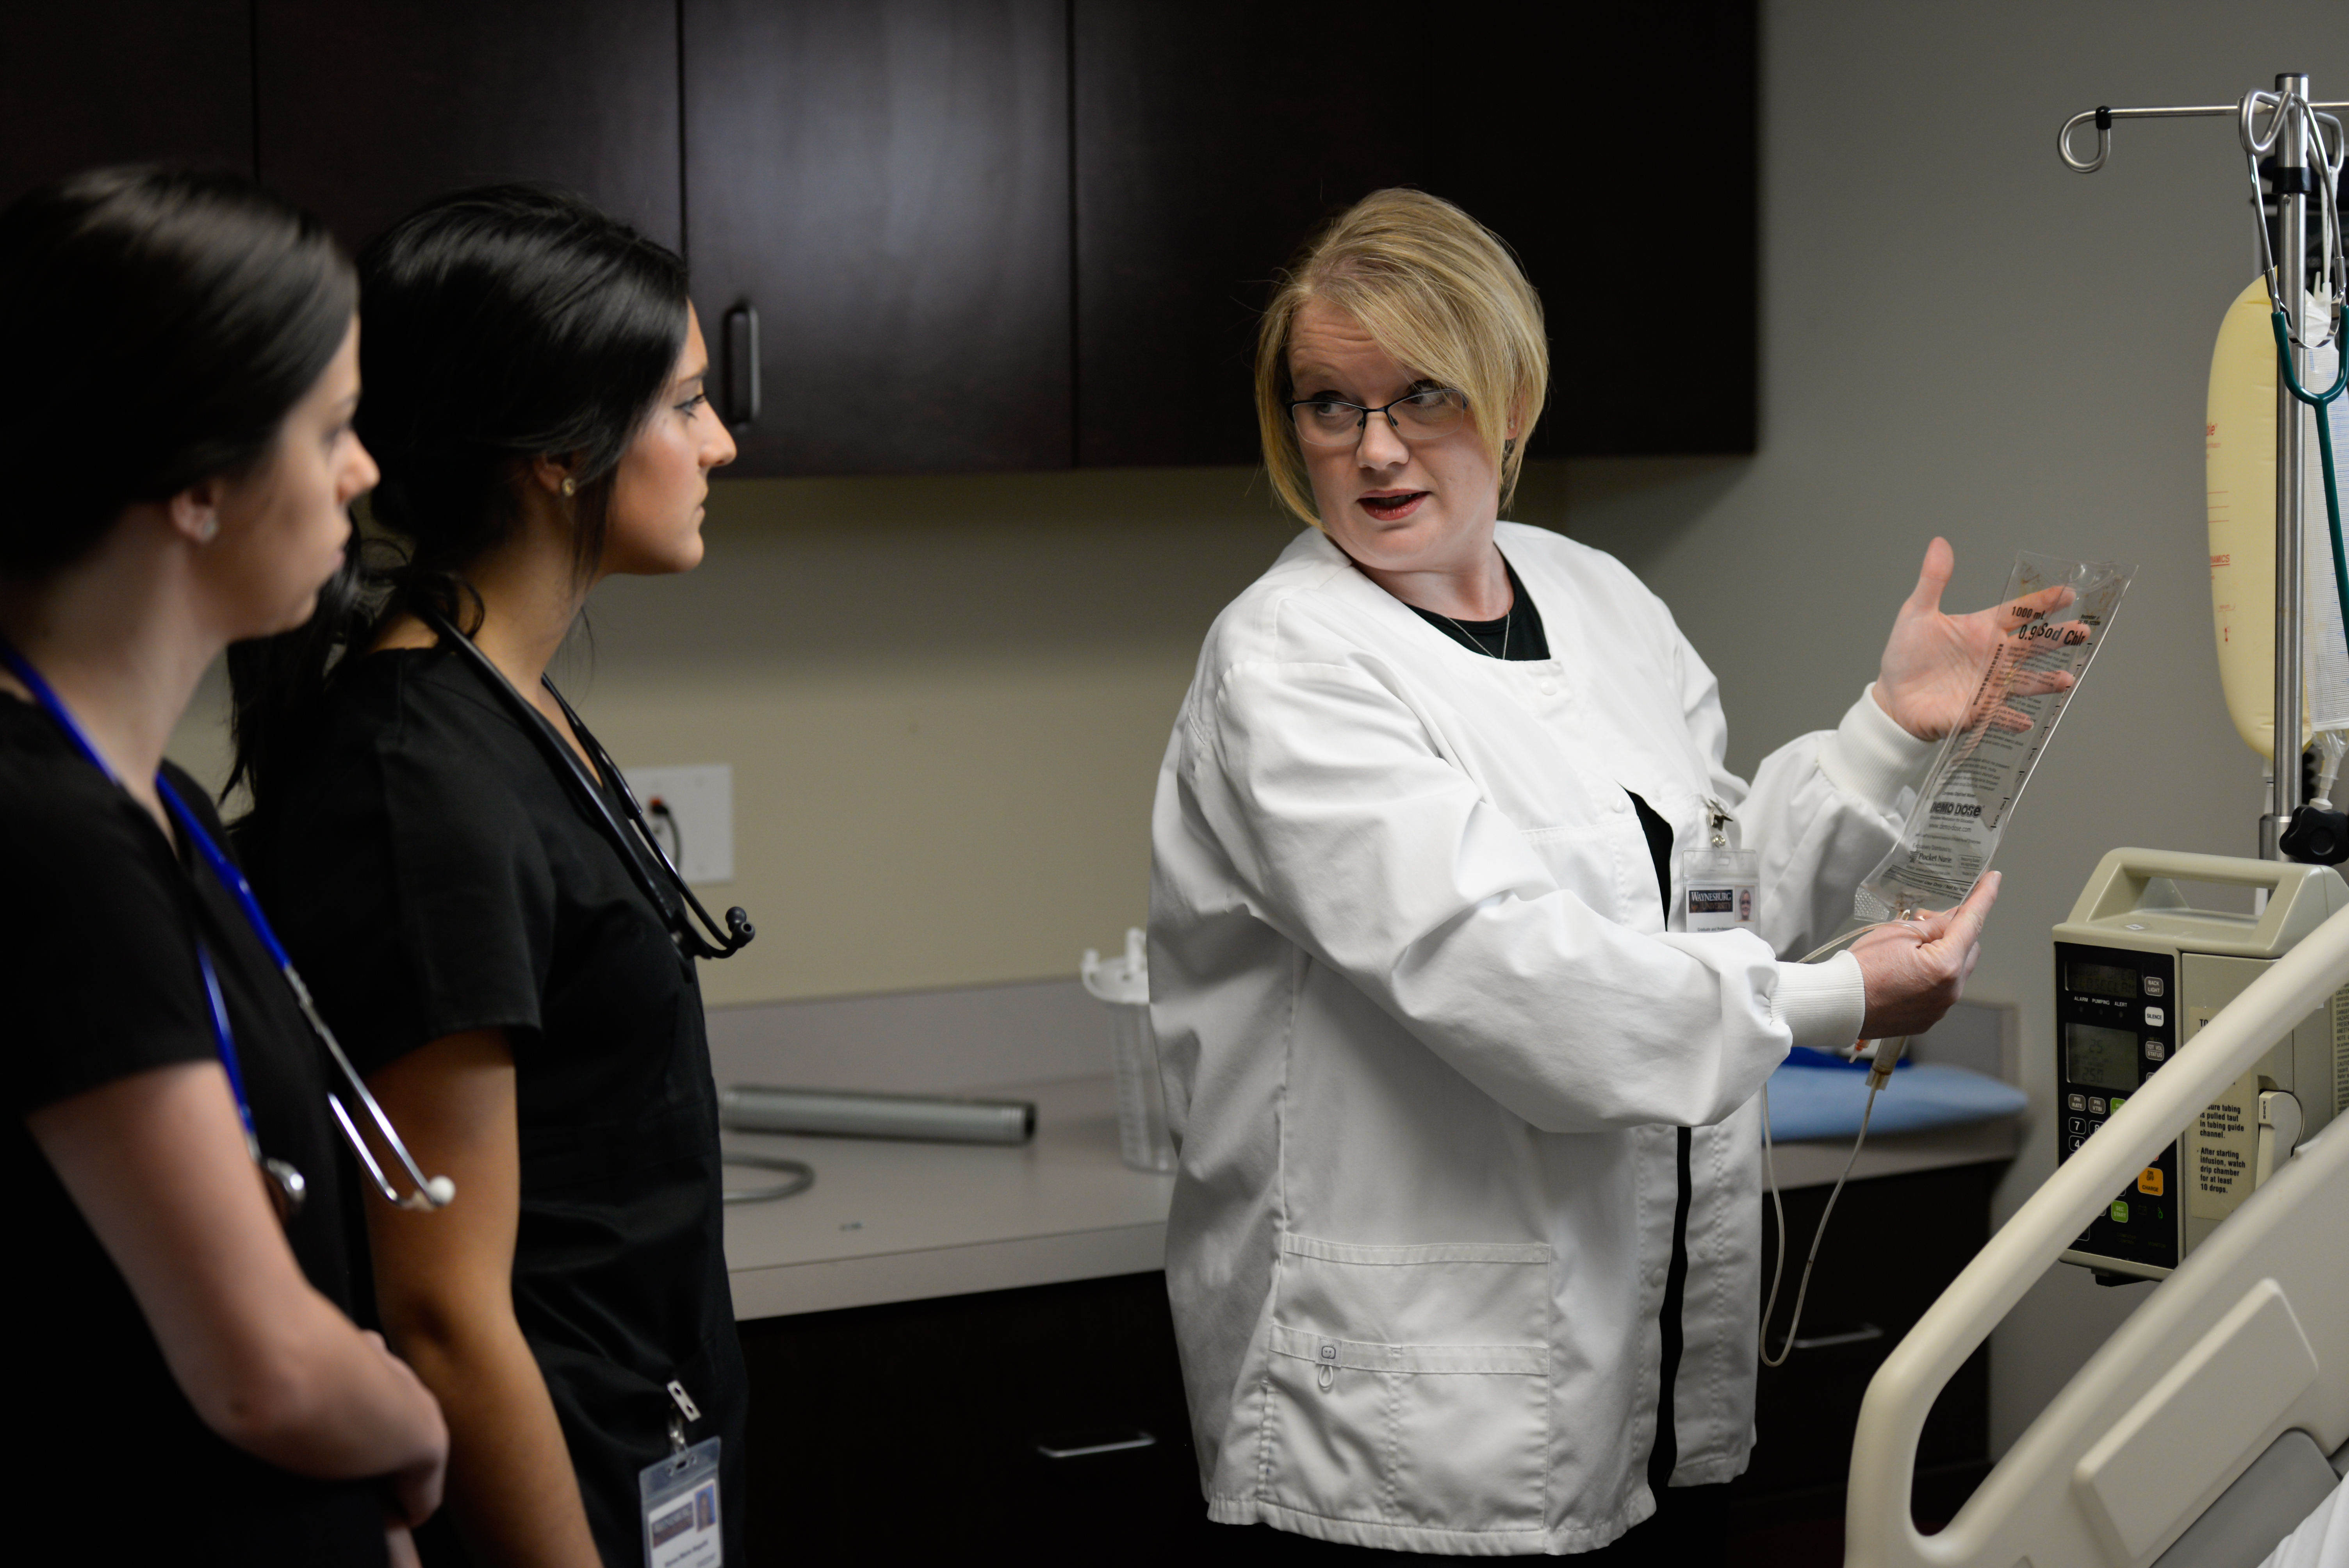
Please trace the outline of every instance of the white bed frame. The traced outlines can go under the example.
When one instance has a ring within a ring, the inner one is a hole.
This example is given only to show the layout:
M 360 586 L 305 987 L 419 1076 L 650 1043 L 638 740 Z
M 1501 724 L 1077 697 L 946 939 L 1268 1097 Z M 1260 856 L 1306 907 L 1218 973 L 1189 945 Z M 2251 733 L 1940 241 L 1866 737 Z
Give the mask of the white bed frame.
M 2006 1453 L 1946 1530 L 1921 1535 L 1911 1522 L 1911 1485 L 1920 1435 L 1931 1404 L 1959 1367 L 2096 1213 L 2267 1049 L 2349 981 L 2349 910 L 2328 920 L 2214 1018 L 2002 1226 L 1886 1360 L 1868 1389 L 1856 1436 L 1847 1512 L 1847 1568 L 2145 1568 L 2178 1548 L 2162 1568 L 2233 1561 L 2254 1563 L 2323 1499 L 2334 1479 L 2323 1458 L 2349 1445 L 2349 1116 L 2337 1119 L 2307 1143 L 2153 1292 Z M 2252 1555 L 2211 1538 L 2245 1513 L 2273 1532 Z

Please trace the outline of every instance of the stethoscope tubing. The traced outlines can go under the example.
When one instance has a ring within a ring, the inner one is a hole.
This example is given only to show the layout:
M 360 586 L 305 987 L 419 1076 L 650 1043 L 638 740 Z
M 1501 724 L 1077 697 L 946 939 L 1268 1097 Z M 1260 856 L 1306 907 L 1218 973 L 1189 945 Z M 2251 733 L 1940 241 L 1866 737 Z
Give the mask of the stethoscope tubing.
M 435 606 L 419 603 L 412 607 L 419 619 L 489 682 L 615 848 L 632 880 L 660 918 L 686 958 L 729 958 L 756 936 L 755 929 L 740 908 L 730 909 L 724 927 L 708 913 L 647 826 L 641 807 L 617 767 L 549 678 L 542 676 L 541 685 L 552 696 L 599 774 L 609 782 L 636 831 L 624 827 L 576 755 L 543 713 L 528 701 L 490 657 Z M 682 910 L 660 889 L 642 860 L 647 851 L 686 908 Z M 694 929 L 692 918 L 697 916 L 708 936 Z
M 160 799 L 217 881 L 232 895 L 250 928 L 287 984 L 305 1020 L 413 1184 L 412 1193 L 404 1198 L 396 1191 L 335 1091 L 327 1091 L 329 1106 L 345 1136 L 385 1199 L 399 1208 L 426 1210 L 442 1207 L 454 1197 L 454 1187 L 446 1177 L 428 1179 L 324 1020 L 243 874 L 202 826 L 176 789 L 159 772 L 154 781 Z M 287 1195 L 289 1212 L 301 1202 L 302 1180 L 290 1165 L 263 1159 L 222 990 L 210 954 L 200 939 L 196 945 L 217 1047 L 251 1151 Z M 0 638 L 0 658 L 85 759 L 119 789 L 124 788 L 122 779 L 88 738 L 60 696 L 12 645 Z

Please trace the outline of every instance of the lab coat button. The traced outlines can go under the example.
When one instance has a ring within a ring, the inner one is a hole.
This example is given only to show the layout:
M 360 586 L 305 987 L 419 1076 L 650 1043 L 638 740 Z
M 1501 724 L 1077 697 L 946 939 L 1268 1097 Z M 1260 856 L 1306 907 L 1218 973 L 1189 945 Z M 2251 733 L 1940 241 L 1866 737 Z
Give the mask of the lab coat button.
M 1555 696 L 1557 689 L 1556 684 L 1550 680 L 1545 679 L 1540 682 L 1537 688 L 1541 695 L 1547 696 Z

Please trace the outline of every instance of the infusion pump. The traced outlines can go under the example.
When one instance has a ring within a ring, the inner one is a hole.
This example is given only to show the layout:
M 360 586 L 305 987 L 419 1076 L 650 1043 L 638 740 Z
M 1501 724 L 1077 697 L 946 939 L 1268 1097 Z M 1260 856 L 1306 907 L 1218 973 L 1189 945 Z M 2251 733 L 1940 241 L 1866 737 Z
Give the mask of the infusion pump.
M 2065 922 L 2054 928 L 2056 993 L 2057 1161 L 2065 1160 L 2229 1003 L 2329 915 L 2349 904 L 2349 886 L 2332 867 L 2120 848 L 2105 855 Z M 2177 1267 L 2298 1143 L 2338 1115 L 2349 1096 L 2349 987 L 2278 1043 L 2097 1216 L 2062 1257 L 2109 1275 L 2158 1280 Z M 2218 884 L 2266 895 L 2256 914 L 2194 907 L 2182 884 Z

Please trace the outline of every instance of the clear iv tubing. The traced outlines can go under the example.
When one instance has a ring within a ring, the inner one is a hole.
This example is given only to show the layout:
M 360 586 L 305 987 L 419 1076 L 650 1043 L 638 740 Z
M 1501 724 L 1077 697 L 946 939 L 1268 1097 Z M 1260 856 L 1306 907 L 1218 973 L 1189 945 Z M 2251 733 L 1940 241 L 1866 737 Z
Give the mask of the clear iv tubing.
M 1856 1163 L 1866 1139 L 1875 1100 L 1905 1050 L 1910 1037 L 1903 1036 L 1888 1049 L 1885 1041 L 1878 1040 L 1859 1131 L 1843 1171 L 1839 1174 L 1817 1224 L 1798 1286 L 1790 1323 L 1777 1357 L 1773 1358 L 1767 1349 L 1768 1326 L 1781 1285 L 1786 1249 L 1786 1231 L 1783 1202 L 1775 1174 L 1766 1080 L 1761 1091 L 1765 1172 L 1777 1222 L 1778 1243 L 1770 1289 L 1761 1316 L 1759 1347 L 1762 1365 L 1775 1368 L 1785 1364 L 1795 1346 L 1810 1279 L 1834 1206 Z M 1800 960 L 1805 964 L 1816 963 L 1876 931 L 1910 923 L 1904 918 L 1868 923 L 1830 940 Z
M 2344 242 L 2336 190 L 2344 160 L 2349 160 L 2349 137 L 2336 119 L 2313 111 L 2319 164 L 2325 176 L 2313 181 L 2320 193 L 2320 231 L 2326 251 L 2321 264 L 2333 292 L 2331 337 L 2340 371 L 2330 389 L 2313 395 L 2301 386 L 2292 363 L 2291 334 L 2280 286 L 2280 276 L 2260 196 L 2257 155 L 2280 139 L 2293 94 L 2277 103 L 2268 141 L 2257 142 L 2251 128 L 2254 94 L 2243 100 L 2242 136 L 2254 196 L 2253 210 L 2259 232 L 2281 376 L 2293 398 L 2314 410 L 2328 522 L 2328 535 L 2337 598 L 2345 625 L 2349 625 L 2349 556 L 2345 556 L 2334 453 L 2326 406 L 2339 398 L 2349 385 L 2349 345 L 2343 334 L 2344 303 L 2349 303 L 2349 242 Z M 2326 150 L 2321 128 L 2328 122 L 2336 131 L 2332 150 Z

